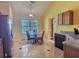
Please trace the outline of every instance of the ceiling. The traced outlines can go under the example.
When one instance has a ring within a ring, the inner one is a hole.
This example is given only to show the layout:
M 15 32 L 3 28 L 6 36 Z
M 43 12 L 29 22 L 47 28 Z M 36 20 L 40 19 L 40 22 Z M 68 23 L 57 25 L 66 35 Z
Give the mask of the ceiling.
M 29 16 L 30 12 L 31 10 L 33 14 L 33 17 L 38 17 L 42 15 L 50 3 L 49 1 L 34 1 L 34 3 L 33 3 L 30 11 L 29 7 L 30 1 L 9 1 L 5 2 L 0 2 L 1 3 L 7 3 L 11 5 L 13 10 L 13 13 L 19 16 L 23 17 L 30 18 Z

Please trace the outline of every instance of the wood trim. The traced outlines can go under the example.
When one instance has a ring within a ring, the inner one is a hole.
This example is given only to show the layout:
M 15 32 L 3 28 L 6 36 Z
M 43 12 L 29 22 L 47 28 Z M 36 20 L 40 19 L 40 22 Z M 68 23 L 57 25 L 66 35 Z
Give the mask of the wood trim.
M 51 20 L 51 36 L 53 39 L 53 17 Z

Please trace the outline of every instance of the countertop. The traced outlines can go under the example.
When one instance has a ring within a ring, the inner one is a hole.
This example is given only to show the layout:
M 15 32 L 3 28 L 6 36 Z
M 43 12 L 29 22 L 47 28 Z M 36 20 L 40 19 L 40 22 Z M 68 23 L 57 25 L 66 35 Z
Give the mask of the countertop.
M 66 35 L 67 36 L 73 39 L 79 39 L 79 35 L 75 35 L 74 32 L 58 32 L 58 34 Z
M 79 50 L 79 35 L 75 35 L 74 32 L 62 32 L 57 34 L 61 34 L 66 36 L 66 39 L 70 38 L 69 39 L 69 40 L 64 41 L 63 44 L 75 49 Z
M 74 49 L 79 50 L 79 40 L 67 40 L 69 41 L 64 41 L 63 44 L 70 47 Z

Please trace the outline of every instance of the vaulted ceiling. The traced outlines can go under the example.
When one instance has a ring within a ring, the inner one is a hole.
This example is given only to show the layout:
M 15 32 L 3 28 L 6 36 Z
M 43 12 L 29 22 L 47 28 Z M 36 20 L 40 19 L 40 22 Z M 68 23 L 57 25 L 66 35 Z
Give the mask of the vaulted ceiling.
M 20 16 L 24 17 L 29 18 L 29 14 L 32 10 L 33 16 L 34 17 L 38 17 L 42 15 L 47 8 L 50 3 L 49 1 L 35 1 L 32 3 L 31 10 L 29 8 L 30 1 L 8 1 L 6 2 L 0 2 L 1 3 L 7 3 L 11 5 L 13 10 L 13 13 L 19 16 Z

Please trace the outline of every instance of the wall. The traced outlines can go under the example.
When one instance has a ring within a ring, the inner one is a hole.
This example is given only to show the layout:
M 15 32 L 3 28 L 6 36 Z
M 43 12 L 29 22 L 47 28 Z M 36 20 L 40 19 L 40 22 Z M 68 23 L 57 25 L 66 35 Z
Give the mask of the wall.
M 9 15 L 9 5 L 5 4 L 1 4 L 0 2 L 0 11 L 2 14 Z
M 12 7 L 8 4 L 6 4 L 0 3 L 0 13 L 4 15 L 8 15 L 12 17 L 13 19 L 12 11 Z
M 9 5 L 9 15 L 12 19 L 13 17 L 13 13 L 11 5 Z
M 44 31 L 44 21 L 42 16 L 41 15 L 38 19 L 38 23 L 39 27 L 38 25 L 38 31 L 40 32 Z
M 65 31 L 73 31 L 73 29 L 74 27 L 79 28 L 78 23 L 79 25 L 79 2 L 71 2 L 67 1 L 69 2 L 64 1 L 60 1 L 59 3 L 58 1 L 56 3 L 55 1 L 51 2 L 51 3 L 43 15 L 45 24 L 43 25 L 45 25 L 44 29 L 45 29 L 47 36 L 46 34 L 47 38 L 50 33 L 49 32 L 48 26 L 49 28 L 48 23 L 49 18 L 55 18 L 56 21 L 57 19 L 56 24 L 57 22 L 58 24 L 58 14 L 68 10 L 73 10 L 74 14 L 73 19 L 74 17 L 74 23 L 73 21 L 74 25 L 65 25 L 61 26 L 63 25 L 59 25 L 57 24 L 56 27 L 56 32 Z

